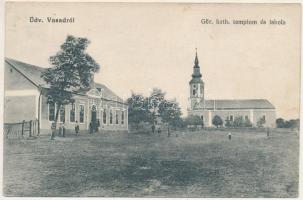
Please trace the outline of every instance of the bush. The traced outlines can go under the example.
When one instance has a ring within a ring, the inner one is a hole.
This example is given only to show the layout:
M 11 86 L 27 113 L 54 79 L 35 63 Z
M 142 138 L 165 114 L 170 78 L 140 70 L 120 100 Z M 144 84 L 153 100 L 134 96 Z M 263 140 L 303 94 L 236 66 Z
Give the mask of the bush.
M 222 126 L 223 125 L 223 121 L 220 116 L 217 115 L 216 114 L 212 120 L 212 124 L 218 128 L 218 126 Z

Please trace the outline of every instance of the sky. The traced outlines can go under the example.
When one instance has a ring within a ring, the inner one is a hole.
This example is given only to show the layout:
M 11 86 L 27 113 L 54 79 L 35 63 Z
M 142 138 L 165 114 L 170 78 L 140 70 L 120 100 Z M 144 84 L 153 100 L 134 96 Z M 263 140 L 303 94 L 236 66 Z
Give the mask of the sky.
M 130 96 L 131 91 L 148 95 L 154 86 L 160 88 L 166 92 L 167 98 L 176 98 L 182 109 L 183 115 L 187 114 L 189 91 L 189 83 L 193 69 L 195 52 L 197 47 L 202 76 L 205 86 L 205 99 L 268 99 L 276 108 L 277 116 L 287 119 L 299 117 L 300 89 L 300 15 L 301 10 L 299 4 L 217 4 L 131 3 L 16 3 L 12 2 L 6 4 L 5 43 L 5 56 L 43 67 L 49 67 L 48 58 L 56 53 L 68 34 L 78 37 L 87 37 L 91 42 L 86 51 L 101 65 L 101 70 L 95 76 L 95 81 L 105 84 L 121 97 L 125 99 Z M 255 20 L 284 19 L 286 25 L 236 25 L 202 24 L 200 19 L 227 19 L 231 22 L 235 20 Z M 74 17 L 76 23 L 66 24 L 59 24 L 47 23 L 47 17 L 57 18 Z M 30 23 L 30 17 L 37 17 L 43 19 L 45 23 Z

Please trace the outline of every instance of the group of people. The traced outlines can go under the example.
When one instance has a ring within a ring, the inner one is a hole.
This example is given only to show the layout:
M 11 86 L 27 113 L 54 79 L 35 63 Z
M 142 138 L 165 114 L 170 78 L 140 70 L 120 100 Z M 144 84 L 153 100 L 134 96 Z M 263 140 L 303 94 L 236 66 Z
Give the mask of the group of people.
M 100 124 L 100 120 L 98 119 L 95 121 L 91 121 L 89 125 L 89 133 L 92 134 L 99 131 Z
M 58 136 L 66 137 L 65 136 L 66 131 L 65 126 L 63 122 L 61 122 L 59 127 Z M 55 138 L 56 128 L 56 124 L 57 123 L 53 122 L 51 124 L 51 139 L 53 140 Z M 78 136 L 80 129 L 78 121 L 76 121 L 75 126 L 75 132 L 76 136 Z

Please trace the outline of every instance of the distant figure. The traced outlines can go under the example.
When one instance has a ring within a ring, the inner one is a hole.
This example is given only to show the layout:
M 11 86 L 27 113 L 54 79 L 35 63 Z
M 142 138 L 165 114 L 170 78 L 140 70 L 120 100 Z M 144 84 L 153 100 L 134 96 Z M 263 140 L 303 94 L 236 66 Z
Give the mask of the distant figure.
M 100 125 L 100 120 L 98 118 L 96 126 L 96 130 L 98 133 Z
M 62 124 L 60 122 L 58 129 L 58 136 L 61 137 L 62 135 Z
M 51 127 L 51 140 L 54 140 L 55 136 L 56 127 L 56 123 L 54 122 L 52 122 Z
M 158 132 L 158 136 L 160 136 L 161 135 L 161 131 L 160 126 L 157 131 Z
M 65 128 L 64 123 L 61 123 L 61 124 L 62 137 L 65 137 Z
M 151 128 L 152 128 L 152 132 L 154 135 L 155 131 L 155 125 L 153 124 Z
M 270 131 L 269 127 L 268 129 L 267 127 L 267 137 L 269 137 Z
M 230 141 L 231 139 L 231 133 L 229 131 L 228 137 Z
M 93 132 L 93 127 L 92 122 L 90 122 L 89 127 L 89 133 L 92 134 Z
M 78 135 L 79 131 L 79 125 L 77 120 L 76 122 L 75 129 L 76 137 Z

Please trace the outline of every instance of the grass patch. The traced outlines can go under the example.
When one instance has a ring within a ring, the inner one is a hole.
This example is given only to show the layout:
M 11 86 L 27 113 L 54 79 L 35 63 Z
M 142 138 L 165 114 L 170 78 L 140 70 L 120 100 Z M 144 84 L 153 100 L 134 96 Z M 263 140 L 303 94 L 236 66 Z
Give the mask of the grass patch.
M 9 196 L 81 196 L 144 197 L 298 197 L 298 178 L 299 140 L 295 133 L 273 132 L 268 139 L 265 132 L 249 132 L 241 131 L 233 132 L 231 142 L 227 137 L 227 131 L 217 131 L 213 130 L 198 132 L 179 132 L 177 137 L 173 134 L 169 139 L 165 134 L 159 135 L 145 134 L 117 133 L 93 135 L 69 136 L 52 141 L 47 137 L 42 136 L 34 140 L 6 140 L 4 146 L 4 195 Z

